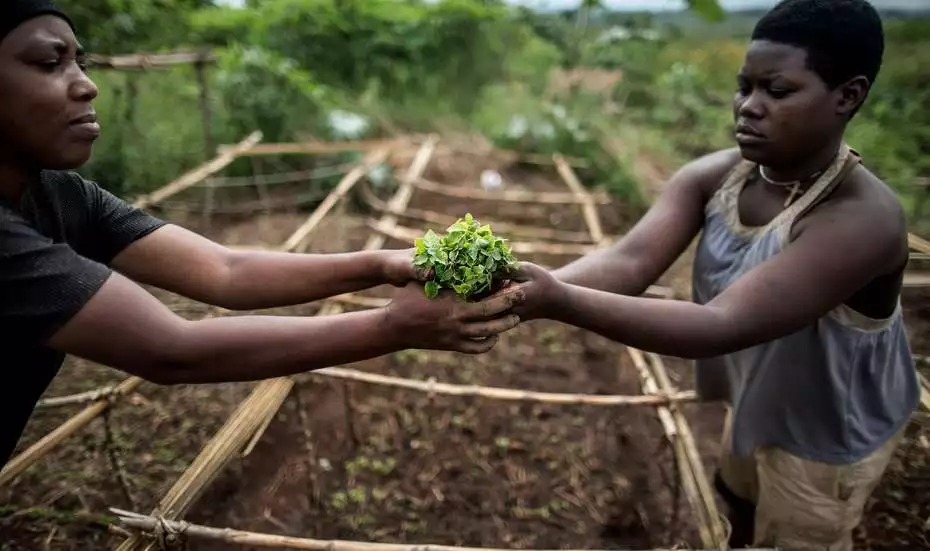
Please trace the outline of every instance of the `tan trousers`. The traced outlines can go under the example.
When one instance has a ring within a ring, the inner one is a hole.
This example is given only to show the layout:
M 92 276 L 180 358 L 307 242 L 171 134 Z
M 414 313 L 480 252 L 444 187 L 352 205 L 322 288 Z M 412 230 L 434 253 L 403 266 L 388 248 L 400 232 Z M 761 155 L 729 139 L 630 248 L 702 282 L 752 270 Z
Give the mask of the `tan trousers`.
M 754 536 L 753 546 L 778 548 L 782 551 L 853 551 L 852 532 L 861 520 L 865 502 L 878 484 L 894 452 L 904 436 L 904 428 L 873 454 L 855 463 L 846 465 L 833 465 L 805 460 L 773 447 L 759 447 L 751 458 L 737 458 L 729 455 L 731 431 L 731 413 L 728 409 L 723 436 L 723 452 L 720 464 L 720 476 L 732 492 L 756 505 Z

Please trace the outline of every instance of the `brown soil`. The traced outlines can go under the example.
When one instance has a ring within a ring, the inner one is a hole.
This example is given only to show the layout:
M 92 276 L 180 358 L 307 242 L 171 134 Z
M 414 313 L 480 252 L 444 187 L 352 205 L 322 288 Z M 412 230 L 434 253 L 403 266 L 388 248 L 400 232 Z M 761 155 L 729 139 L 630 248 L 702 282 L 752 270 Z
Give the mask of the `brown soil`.
M 304 375 L 253 452 L 219 475 L 186 518 L 191 522 L 315 538 L 525 548 L 609 548 L 700 547 L 692 512 L 678 485 L 674 462 L 653 409 L 541 405 L 438 396 Z M 0 492 L 0 549 L 95 549 L 114 546 L 121 538 L 109 535 L 99 519 L 112 506 L 148 513 L 254 385 L 240 384 L 163 387 L 147 383 L 102 419 L 83 429 Z M 548 322 L 531 322 L 506 335 L 492 352 L 478 357 L 412 350 L 349 366 L 362 370 L 425 380 L 560 392 L 640 394 L 638 378 L 623 347 L 590 333 Z M 922 524 L 929 514 L 927 424 L 918 414 L 910 437 L 869 506 L 861 533 L 868 549 L 927 548 Z M 417 191 L 411 206 L 460 216 L 466 213 L 581 232 L 585 227 L 577 207 L 542 208 L 448 199 Z M 533 170 L 437 157 L 425 176 L 433 181 L 475 186 L 482 168 L 500 169 L 509 189 L 566 190 L 553 170 Z M 185 223 L 213 238 L 232 244 L 281 243 L 307 214 L 295 211 L 199 226 L 195 220 Z M 332 216 L 314 236 L 312 251 L 358 250 L 367 237 L 362 214 Z M 69 394 L 122 380 L 124 374 L 71 358 L 45 395 Z M 718 405 L 692 405 L 685 408 L 709 474 L 715 469 L 722 418 Z M 72 407 L 35 412 L 19 445 L 21 451 L 77 411 Z M 930 320 L 920 309 L 930 307 L 925 296 L 907 296 L 908 316 L 918 353 L 928 346 L 917 335 Z M 622 233 L 639 214 L 615 205 L 600 208 L 607 234 Z M 156 289 L 152 291 L 190 319 L 202 315 L 207 308 Z M 674 385 L 691 388 L 689 364 L 666 357 Z M 689 264 L 685 257 L 660 281 L 685 291 Z M 315 304 L 273 312 L 311 316 Z M 526 258 L 556 267 L 571 259 L 563 257 Z M 227 545 L 198 543 L 193 549 L 229 549 Z M 117 472 L 128 474 L 124 487 Z

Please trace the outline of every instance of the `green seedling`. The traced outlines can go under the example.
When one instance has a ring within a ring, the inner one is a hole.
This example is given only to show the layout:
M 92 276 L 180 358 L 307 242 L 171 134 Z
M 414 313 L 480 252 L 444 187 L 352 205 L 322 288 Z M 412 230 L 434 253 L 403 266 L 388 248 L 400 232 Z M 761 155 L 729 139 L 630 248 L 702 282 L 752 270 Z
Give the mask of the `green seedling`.
M 436 297 L 442 289 L 451 289 L 460 299 L 475 300 L 490 293 L 495 283 L 516 266 L 517 262 L 505 240 L 494 235 L 489 225 L 482 225 L 469 213 L 447 228 L 445 235 L 441 236 L 430 230 L 415 241 L 414 265 L 419 268 L 430 269 L 433 275 L 425 284 L 426 295 L 431 299 Z

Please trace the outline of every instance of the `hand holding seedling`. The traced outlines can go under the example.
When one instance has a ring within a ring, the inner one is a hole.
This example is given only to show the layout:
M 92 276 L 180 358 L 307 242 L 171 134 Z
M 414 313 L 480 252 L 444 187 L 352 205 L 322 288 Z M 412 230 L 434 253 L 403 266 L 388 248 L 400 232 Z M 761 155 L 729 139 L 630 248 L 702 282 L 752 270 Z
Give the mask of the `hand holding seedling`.
M 412 281 L 427 282 L 433 275 L 433 271 L 426 267 L 418 267 L 414 265 L 413 258 L 415 251 L 414 247 L 400 250 L 386 250 L 382 251 L 381 262 L 381 269 L 384 280 L 391 285 L 401 287 Z
M 448 290 L 439 291 L 433 298 L 426 297 L 422 284 L 411 282 L 397 290 L 392 301 L 385 309 L 385 316 L 388 325 L 404 348 L 448 350 L 472 354 L 479 354 L 491 350 L 498 341 L 498 335 L 515 327 L 521 320 L 510 311 L 523 301 L 523 290 L 517 287 L 503 290 L 481 301 L 465 301 Z
M 523 321 L 546 318 L 552 320 L 554 315 L 565 308 L 567 302 L 566 284 L 560 281 L 547 270 L 537 265 L 522 261 L 518 266 L 509 272 L 508 277 L 513 284 L 507 289 L 521 289 L 525 299 L 513 310 Z
M 387 279 L 402 287 L 386 310 L 388 322 L 398 330 L 403 343 L 409 347 L 451 350 L 468 353 L 482 353 L 492 349 L 498 339 L 497 335 L 516 326 L 520 319 L 510 311 L 524 298 L 522 290 L 514 288 L 495 293 L 501 287 L 507 272 L 515 266 L 515 260 L 504 240 L 493 235 L 489 226 L 482 226 L 469 214 L 448 228 L 446 235 L 440 236 L 430 230 L 416 241 L 416 248 L 405 251 L 392 251 L 387 264 L 394 274 Z M 411 281 L 426 282 L 421 286 Z
M 412 263 L 417 269 L 426 270 L 425 292 L 429 298 L 435 298 L 442 289 L 450 289 L 460 298 L 466 300 L 479 299 L 494 292 L 510 270 L 516 266 L 516 262 L 506 241 L 492 234 L 490 226 L 479 224 L 470 213 L 447 228 L 446 235 L 440 236 L 431 230 L 417 240 Z

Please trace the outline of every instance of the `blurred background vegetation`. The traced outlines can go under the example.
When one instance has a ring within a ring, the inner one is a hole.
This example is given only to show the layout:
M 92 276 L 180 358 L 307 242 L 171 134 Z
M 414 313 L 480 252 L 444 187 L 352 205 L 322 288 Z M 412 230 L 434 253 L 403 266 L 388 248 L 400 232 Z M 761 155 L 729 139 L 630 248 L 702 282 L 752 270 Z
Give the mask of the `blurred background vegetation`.
M 268 143 L 308 139 L 351 139 L 414 131 L 480 132 L 500 146 L 534 152 L 558 151 L 592 160 L 592 168 L 582 175 L 587 183 L 601 185 L 631 201 L 643 201 L 635 182 L 634 159 L 645 154 L 672 168 L 699 154 L 730 145 L 730 102 L 749 31 L 762 12 L 723 12 L 713 0 L 692 0 L 690 11 L 644 13 L 612 12 L 594 0 L 565 11 L 538 11 L 490 0 L 248 0 L 239 8 L 215 5 L 211 0 L 58 0 L 79 26 L 79 37 L 90 52 L 109 55 L 211 48 L 220 59 L 208 71 L 214 144 L 234 143 L 258 128 Z M 215 153 L 205 149 L 195 72 L 189 65 L 169 69 L 140 72 L 91 71 L 101 91 L 97 107 L 106 128 L 92 162 L 81 171 L 127 198 L 162 185 Z M 862 153 L 871 168 L 899 191 L 910 213 L 920 202 L 919 182 L 930 175 L 930 10 L 922 14 L 885 12 L 887 40 L 885 65 L 868 103 L 851 126 L 847 139 Z M 911 224 L 924 226 L 916 214 Z

